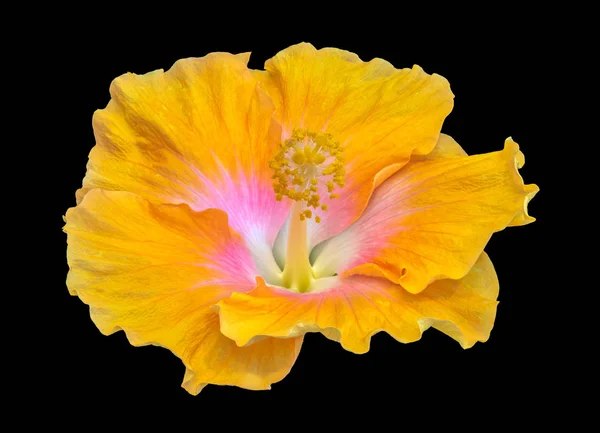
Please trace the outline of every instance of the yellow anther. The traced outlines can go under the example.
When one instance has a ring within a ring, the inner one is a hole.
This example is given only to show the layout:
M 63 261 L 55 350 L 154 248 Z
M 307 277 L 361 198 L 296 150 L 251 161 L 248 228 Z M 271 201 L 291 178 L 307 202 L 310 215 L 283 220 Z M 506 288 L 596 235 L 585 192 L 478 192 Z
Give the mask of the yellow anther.
M 321 220 L 320 216 L 316 215 L 318 216 L 315 216 L 315 221 L 316 223 L 320 223 L 321 221 Z
M 331 194 L 329 197 L 331 200 L 339 198 L 339 195 L 334 193 L 335 194 Z
M 320 135 L 315 138 L 315 142 L 318 146 L 323 147 L 327 147 L 329 140 L 327 136 L 328 135 Z
M 326 158 L 324 154 L 319 153 L 313 157 L 313 163 L 316 164 L 320 164 L 324 162 Z
M 292 161 L 297 164 L 300 165 L 304 164 L 305 160 L 305 156 L 304 153 L 296 152 L 292 157 Z
M 326 189 L 330 199 L 338 198 L 338 194 L 331 194 L 336 187 L 343 188 L 345 170 L 342 157 L 342 149 L 339 142 L 335 141 L 331 134 L 318 133 L 301 129 L 292 131 L 291 137 L 285 140 L 268 165 L 273 169 L 274 192 L 278 201 L 283 200 L 283 196 L 293 200 L 305 202 L 306 207 L 319 208 L 326 211 L 328 206 L 320 203 L 319 189 Z M 308 209 L 299 215 L 302 220 L 312 217 L 312 211 Z M 320 217 L 315 216 L 316 222 L 320 221 Z

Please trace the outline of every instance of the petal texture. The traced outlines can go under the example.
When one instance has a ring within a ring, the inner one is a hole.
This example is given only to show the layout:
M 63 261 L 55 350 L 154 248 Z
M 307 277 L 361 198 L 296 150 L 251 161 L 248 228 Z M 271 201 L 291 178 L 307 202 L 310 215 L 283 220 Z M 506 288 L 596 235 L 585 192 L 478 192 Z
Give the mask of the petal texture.
M 205 57 L 179 60 L 166 73 L 161 70 L 142 75 L 128 73 L 114 80 L 110 89 L 112 99 L 106 108 L 95 113 L 93 120 L 96 145 L 90 153 L 87 173 L 82 188 L 77 194 L 79 202 L 87 191 L 94 188 L 132 192 L 156 203 L 186 203 L 196 211 L 217 207 L 228 213 L 230 225 L 255 249 L 269 249 L 285 219 L 290 205 L 275 201 L 268 163 L 280 141 L 281 132 L 272 115 L 274 108 L 270 99 L 258 86 L 257 79 L 247 68 L 248 55 L 213 53 Z
M 123 329 L 131 343 L 136 346 L 151 344 L 166 347 L 182 359 L 188 370 L 184 385 L 192 393 L 199 392 L 205 384 L 235 385 L 251 389 L 265 389 L 285 376 L 293 364 L 300 348 L 301 340 L 262 340 L 251 348 L 239 348 L 219 332 L 218 316 L 208 307 L 235 291 L 247 291 L 253 289 L 256 271 L 253 261 L 241 237 L 230 230 L 225 212 L 214 209 L 196 213 L 186 205 L 155 205 L 134 194 L 94 189 L 87 193 L 80 204 L 67 212 L 65 230 L 68 235 L 68 260 L 70 269 L 67 280 L 69 291 L 90 306 L 92 320 L 105 335 Z
M 483 155 L 461 156 L 462 149 L 447 136 L 443 136 L 440 146 L 431 157 L 417 157 L 376 189 L 362 217 L 346 231 L 318 246 L 313 252 L 316 275 L 332 275 L 336 273 L 345 276 L 357 274 L 388 278 L 412 293 L 419 293 L 435 280 L 447 278 L 458 279 L 466 275 L 481 253 L 492 234 L 510 225 L 523 225 L 535 220 L 527 214 L 527 203 L 538 191 L 537 185 L 525 185 L 517 169 L 523 165 L 525 159 L 513 139 L 507 139 L 504 150 Z
M 346 163 L 346 185 L 340 192 L 340 198 L 336 200 L 323 199 L 330 209 L 323 217 L 322 223 L 312 225 L 312 245 L 340 232 L 356 219 L 364 209 L 374 188 L 409 160 L 411 153 L 428 154 L 437 142 L 442 123 L 453 107 L 453 95 L 446 80 L 438 75 L 427 75 L 419 66 L 399 70 L 380 58 L 363 63 L 355 54 L 332 48 L 317 50 L 310 44 L 302 43 L 283 50 L 265 64 L 266 72 L 256 71 L 263 85 L 274 101 L 278 116 L 283 125 L 282 139 L 287 139 L 294 128 L 303 128 L 318 132 L 330 133 L 343 144 Z
M 468 274 L 460 280 L 440 280 L 432 284 L 422 293 L 412 294 L 386 279 L 358 276 L 339 279 L 332 288 L 324 292 L 299 294 L 267 286 L 260 279 L 257 288 L 247 293 L 235 293 L 229 298 L 221 300 L 214 309 L 219 311 L 222 333 L 243 346 L 259 335 L 285 338 L 296 337 L 305 333 L 320 331 L 329 338 L 340 342 L 344 348 L 355 353 L 368 352 L 371 336 L 380 331 L 384 331 L 400 342 L 406 343 L 418 340 L 426 329 L 433 326 L 459 342 L 463 348 L 469 348 L 479 341 L 487 341 L 495 319 L 498 291 L 498 282 L 492 263 L 484 252 Z

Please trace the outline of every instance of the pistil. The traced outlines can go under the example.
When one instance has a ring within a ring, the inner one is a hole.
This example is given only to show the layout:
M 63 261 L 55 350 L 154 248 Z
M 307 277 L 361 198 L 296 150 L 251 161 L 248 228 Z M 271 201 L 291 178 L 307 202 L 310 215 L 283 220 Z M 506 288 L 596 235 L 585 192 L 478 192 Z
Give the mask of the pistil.
M 307 221 L 304 215 L 305 209 L 302 201 L 296 201 L 293 205 L 291 212 L 290 224 L 288 234 L 286 257 L 285 265 L 282 276 L 284 286 L 300 292 L 304 292 L 308 289 L 315 278 L 313 272 L 309 259 L 307 232 Z
M 321 202 L 322 197 L 328 196 L 330 200 L 338 197 L 332 190 L 344 187 L 344 177 L 345 171 L 341 145 L 330 134 L 313 132 L 306 130 L 296 130 L 282 144 L 270 162 L 270 166 L 273 170 L 274 190 L 277 201 L 287 198 L 294 201 L 290 217 L 284 269 L 280 275 L 282 286 L 298 292 L 305 292 L 313 285 L 315 278 L 309 259 L 309 248 L 307 236 L 307 219 L 314 219 L 315 223 L 321 223 L 321 216 L 317 214 L 328 210 L 327 204 Z

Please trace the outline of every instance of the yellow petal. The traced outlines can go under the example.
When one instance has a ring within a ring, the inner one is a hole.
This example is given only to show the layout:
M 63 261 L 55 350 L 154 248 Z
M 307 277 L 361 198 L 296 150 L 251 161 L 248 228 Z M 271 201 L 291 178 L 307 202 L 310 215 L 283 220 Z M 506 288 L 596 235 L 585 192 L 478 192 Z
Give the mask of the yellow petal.
M 266 72 L 256 72 L 265 88 L 275 102 L 277 113 L 283 124 L 283 138 L 287 138 L 295 128 L 304 128 L 313 131 L 330 133 L 343 145 L 346 164 L 346 184 L 337 200 L 323 200 L 330 208 L 320 224 L 313 227 L 313 245 L 343 230 L 358 217 L 366 205 L 373 188 L 408 161 L 411 154 L 428 154 L 435 145 L 443 122 L 453 107 L 453 95 L 446 80 L 439 75 L 427 75 L 419 66 L 399 70 L 380 58 L 363 63 L 355 54 L 332 48 L 317 50 L 311 45 L 302 43 L 283 50 L 265 64 Z
M 218 208 L 227 212 L 233 229 L 247 238 L 264 243 L 272 243 L 288 212 L 288 204 L 277 202 L 273 193 L 268 162 L 280 142 L 280 127 L 272 118 L 274 107 L 267 94 L 258 87 L 257 79 L 247 67 L 248 55 L 233 55 L 225 53 L 213 53 L 205 57 L 178 60 L 168 72 L 159 70 L 143 75 L 127 73 L 114 80 L 110 88 L 111 100 L 106 108 L 95 112 L 93 122 L 96 145 L 90 153 L 87 173 L 77 197 L 79 202 L 87 191 L 94 188 L 132 192 L 156 203 L 186 203 L 195 210 Z
M 207 384 L 232 385 L 251 390 L 260 390 L 271 389 L 270 385 L 283 379 L 290 371 L 301 349 L 303 337 L 287 339 L 265 338 L 246 347 L 238 347 L 234 341 L 222 335 L 220 331 L 218 314 L 211 311 L 203 319 L 198 321 L 198 327 L 191 328 L 195 336 L 193 341 L 181 344 L 181 349 L 189 366 L 186 371 L 182 386 L 193 395 L 198 394 Z
M 70 269 L 67 279 L 68 290 L 90 306 L 91 317 L 103 334 L 110 334 L 123 328 L 131 343 L 136 346 L 151 344 L 165 347 L 181 358 L 189 371 L 185 385 L 190 392 L 198 392 L 205 383 L 235 385 L 252 389 L 265 389 L 286 375 L 293 364 L 300 348 L 301 340 L 262 340 L 252 348 L 241 349 L 220 334 L 217 316 L 208 307 L 235 291 L 249 291 L 255 286 L 256 268 L 241 237 L 230 230 L 225 212 L 214 209 L 196 213 L 186 205 L 155 205 L 131 193 L 94 189 L 87 193 L 80 204 L 67 212 L 65 230 L 68 235 L 68 261 Z
M 388 278 L 412 293 L 418 293 L 435 280 L 446 278 L 457 279 L 465 276 L 483 250 L 492 234 L 510 225 L 522 225 L 535 220 L 527 214 L 527 203 L 539 190 L 536 185 L 525 185 L 518 171 L 525 159 L 513 139 L 506 139 L 504 151 L 472 156 L 461 156 L 459 147 L 453 145 L 449 137 L 444 136 L 442 146 L 431 156 L 416 158 L 380 186 L 374 193 L 367 208 L 359 220 L 343 233 L 316 247 L 314 265 L 318 277 L 337 274 L 345 276 L 357 274 Z
M 469 156 L 464 150 L 451 136 L 441 133 L 435 147 L 431 152 L 425 155 L 416 155 L 411 157 L 411 161 L 432 160 L 443 158 L 462 157 Z
M 386 279 L 357 276 L 339 279 L 334 287 L 322 293 L 295 293 L 267 286 L 261 281 L 256 289 L 247 293 L 234 293 L 231 297 L 221 300 L 214 308 L 220 313 L 221 332 L 242 347 L 258 336 L 268 336 L 284 338 L 295 337 L 305 333 L 320 331 L 329 338 L 340 342 L 344 348 L 355 353 L 366 353 L 369 349 L 371 335 L 384 330 L 399 342 L 406 343 L 418 340 L 426 329 L 433 327 L 443 332 L 459 342 L 463 348 L 470 348 L 478 341 L 487 341 L 495 320 L 498 291 L 498 282 L 492 263 L 484 252 L 469 273 L 460 280 L 441 280 L 434 283 L 421 293 L 412 294 Z

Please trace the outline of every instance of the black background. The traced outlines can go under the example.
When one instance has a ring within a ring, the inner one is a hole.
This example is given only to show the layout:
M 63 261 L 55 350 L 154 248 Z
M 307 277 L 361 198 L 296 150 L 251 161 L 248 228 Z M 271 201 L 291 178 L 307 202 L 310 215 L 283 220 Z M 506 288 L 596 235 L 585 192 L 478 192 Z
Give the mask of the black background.
M 326 26 L 280 27 L 271 32 L 254 32 L 252 28 L 209 30 L 200 28 L 184 33 L 158 30 L 132 31 L 123 23 L 109 21 L 101 27 L 78 26 L 58 37 L 53 45 L 53 83 L 45 110 L 52 111 L 54 102 L 61 104 L 61 126 L 52 131 L 59 140 L 52 152 L 54 190 L 47 209 L 51 214 L 51 252 L 46 262 L 44 295 L 52 317 L 52 325 L 40 329 L 48 370 L 44 376 L 44 387 L 60 391 L 44 398 L 70 408 L 80 405 L 96 410 L 127 410 L 150 403 L 175 405 L 180 411 L 205 409 L 210 402 L 224 402 L 268 408 L 277 403 L 303 408 L 316 405 L 323 408 L 342 402 L 391 402 L 399 408 L 409 403 L 439 408 L 452 404 L 459 408 L 458 417 L 469 417 L 469 407 L 478 404 L 497 417 L 497 403 L 510 412 L 533 410 L 528 403 L 541 401 L 555 384 L 548 382 L 544 366 L 547 361 L 544 332 L 539 328 L 544 319 L 541 275 L 547 274 L 542 257 L 546 253 L 542 241 L 548 233 L 546 186 L 549 177 L 547 147 L 540 140 L 540 131 L 547 127 L 544 115 L 546 90 L 543 77 L 549 67 L 550 36 L 513 20 L 492 28 L 486 23 L 469 30 L 451 26 L 435 33 L 426 26 L 415 29 L 348 27 L 355 30 L 328 32 Z M 530 205 L 530 214 L 539 220 L 529 226 L 510 228 L 494 235 L 486 249 L 496 268 L 501 286 L 497 318 L 490 340 L 465 351 L 453 340 L 433 329 L 426 332 L 420 341 L 404 346 L 383 333 L 374 336 L 369 353 L 356 356 L 318 334 L 307 335 L 300 355 L 290 374 L 269 391 L 249 391 L 233 387 L 208 386 L 195 398 L 180 387 L 184 371 L 183 363 L 167 350 L 152 346 L 137 348 L 129 345 L 122 331 L 105 338 L 89 319 L 88 307 L 67 292 L 66 236 L 62 231 L 62 215 L 75 204 L 74 193 L 81 185 L 88 153 L 95 143 L 91 123 L 92 113 L 108 104 L 110 81 L 125 72 L 144 73 L 161 68 L 167 70 L 179 58 L 202 56 L 212 51 L 252 52 L 250 67 L 258 69 L 278 51 L 303 40 L 319 48 L 330 46 L 356 52 L 365 62 L 378 56 L 401 68 L 418 64 L 428 73 L 437 73 L 449 79 L 456 103 L 442 130 L 456 139 L 470 155 L 500 150 L 506 138 L 512 136 L 526 156 L 526 165 L 521 171 L 526 183 L 536 183 L 542 188 Z

